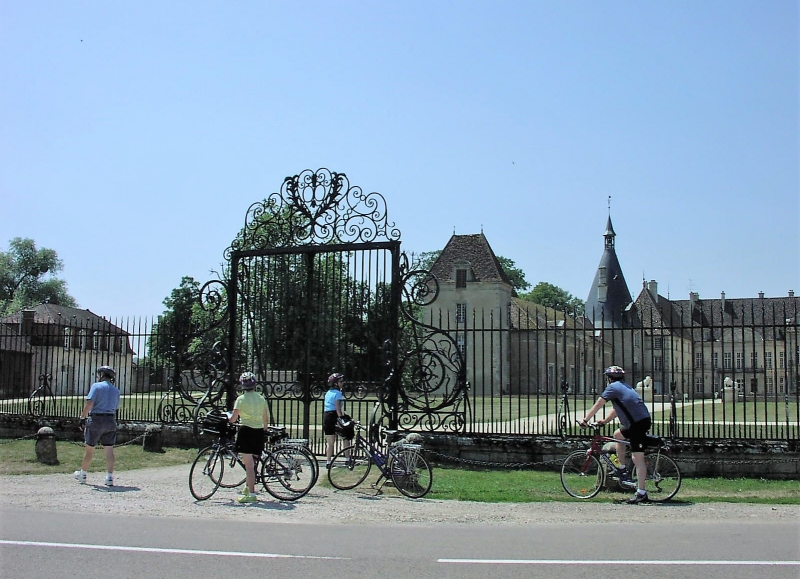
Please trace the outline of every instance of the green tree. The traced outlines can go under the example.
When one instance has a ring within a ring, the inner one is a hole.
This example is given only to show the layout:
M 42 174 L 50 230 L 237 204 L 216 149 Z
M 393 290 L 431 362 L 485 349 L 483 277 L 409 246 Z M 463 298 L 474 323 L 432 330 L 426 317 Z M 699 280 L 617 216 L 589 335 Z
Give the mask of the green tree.
M 534 287 L 532 291 L 519 296 L 523 299 L 529 301 L 561 311 L 575 312 L 577 314 L 583 314 L 585 303 L 581 300 L 573 296 L 565 290 L 547 282 L 539 282 Z
M 8 252 L 0 252 L 0 315 L 7 315 L 40 303 L 50 303 L 73 307 L 77 306 L 76 300 L 67 293 L 67 283 L 53 275 L 63 270 L 63 262 L 59 259 L 55 250 L 45 248 L 37 249 L 35 242 L 31 239 L 18 237 L 10 240 Z
M 517 268 L 515 262 L 508 258 L 501 256 L 497 256 L 497 260 L 499 261 L 505 272 L 511 282 L 513 289 L 513 293 L 516 294 L 529 288 L 531 285 L 525 278 L 525 274 L 521 269 Z

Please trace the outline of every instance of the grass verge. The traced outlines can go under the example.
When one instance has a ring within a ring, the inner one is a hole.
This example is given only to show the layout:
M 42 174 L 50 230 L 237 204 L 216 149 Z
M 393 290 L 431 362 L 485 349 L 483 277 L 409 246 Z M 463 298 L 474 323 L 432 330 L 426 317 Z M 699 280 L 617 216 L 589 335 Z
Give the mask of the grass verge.
M 561 485 L 559 472 L 523 470 L 470 470 L 461 468 L 435 467 L 433 472 L 434 482 L 428 498 L 443 500 L 460 500 L 492 503 L 559 502 L 579 502 L 566 494 Z M 800 505 L 800 484 L 795 480 L 693 478 L 684 480 L 674 501 L 692 503 L 720 502 Z M 58 465 L 45 465 L 38 462 L 35 456 L 35 442 L 31 440 L 17 440 L 0 443 L 0 475 L 38 475 L 62 473 L 71 473 L 78 468 L 83 454 L 83 445 L 64 441 L 57 441 Z M 167 448 L 164 453 L 148 453 L 136 444 L 116 447 L 117 468 L 119 472 L 147 468 L 191 464 L 196 455 L 196 450 Z M 603 492 L 589 501 L 604 502 L 625 497 L 624 493 L 609 491 Z M 102 471 L 104 467 L 103 452 L 98 447 L 93 462 L 93 470 Z M 317 484 L 329 486 L 324 471 Z

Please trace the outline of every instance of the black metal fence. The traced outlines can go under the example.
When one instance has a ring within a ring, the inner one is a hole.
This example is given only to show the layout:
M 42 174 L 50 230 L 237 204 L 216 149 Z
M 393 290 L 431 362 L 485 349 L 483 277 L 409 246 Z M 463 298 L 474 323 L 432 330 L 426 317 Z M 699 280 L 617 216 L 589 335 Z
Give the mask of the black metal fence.
M 464 403 L 468 405 L 464 434 L 519 435 L 569 434 L 604 387 L 602 370 L 613 363 L 627 369 L 627 381 L 639 390 L 653 414 L 656 433 L 681 438 L 797 440 L 800 421 L 799 350 L 796 299 L 758 306 L 758 300 L 749 300 L 746 308 L 736 303 L 732 316 L 722 316 L 712 310 L 698 317 L 695 303 L 688 313 L 670 302 L 670 311 L 648 311 L 640 306 L 636 315 L 614 327 L 604 327 L 605 321 L 569 315 L 515 300 L 507 308 L 464 310 L 426 310 L 426 323 L 451 333 L 465 361 L 470 388 Z M 98 365 L 113 365 L 123 397 L 119 415 L 122 420 L 190 424 L 201 401 L 224 388 L 225 367 L 193 367 L 184 349 L 191 348 L 190 330 L 167 327 L 159 320 L 129 319 L 38 324 L 35 319 L 0 325 L 0 412 L 43 417 L 78 417 Z M 272 402 L 273 421 L 302 431 L 302 391 L 291 390 L 297 376 L 260 373 L 262 390 Z M 364 421 L 375 402 L 386 397 L 381 376 L 348 385 L 351 413 Z M 314 428 L 320 422 L 322 397 L 326 388 L 323 375 L 311 387 L 310 398 L 317 404 L 307 416 Z

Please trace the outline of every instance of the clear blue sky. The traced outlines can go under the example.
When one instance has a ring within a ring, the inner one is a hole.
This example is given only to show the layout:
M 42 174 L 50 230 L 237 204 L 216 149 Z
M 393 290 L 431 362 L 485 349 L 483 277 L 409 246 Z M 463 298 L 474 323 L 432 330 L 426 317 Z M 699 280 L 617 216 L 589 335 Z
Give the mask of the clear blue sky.
M 293 2 L 2 2 L 0 10 L 0 249 L 18 235 L 55 250 L 66 264 L 61 276 L 80 306 L 109 317 L 157 315 L 184 274 L 205 282 L 244 221 L 248 206 L 280 188 L 283 177 L 319 167 L 347 173 L 352 184 L 384 195 L 407 252 L 441 249 L 451 235 L 484 232 L 496 253 L 514 260 L 531 282 L 548 281 L 585 300 L 601 256 L 609 195 L 620 262 L 633 295 L 639 294 L 642 278 L 658 280 L 660 293 L 684 300 L 691 289 L 706 298 L 786 295 L 790 289 L 800 292 L 798 1 L 448 1 L 360 2 L 341 0 Z

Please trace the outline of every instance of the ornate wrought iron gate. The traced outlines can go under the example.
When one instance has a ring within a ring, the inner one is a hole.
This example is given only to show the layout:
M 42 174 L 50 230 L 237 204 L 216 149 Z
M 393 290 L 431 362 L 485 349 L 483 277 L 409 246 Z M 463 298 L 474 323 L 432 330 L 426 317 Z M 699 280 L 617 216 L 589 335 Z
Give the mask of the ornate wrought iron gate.
M 283 424 L 301 425 L 303 438 L 322 439 L 310 431 L 321 422 L 322 403 L 329 373 L 340 372 L 346 375 L 345 396 L 350 399 L 349 412 L 365 421 L 375 406 L 378 418 L 386 427 L 395 428 L 459 431 L 466 422 L 464 362 L 451 336 L 421 322 L 418 309 L 438 296 L 437 282 L 428 272 L 413 270 L 400 250 L 400 232 L 387 218 L 385 199 L 378 193 L 367 193 L 350 185 L 345 175 L 320 169 L 285 178 L 281 190 L 249 208 L 244 227 L 226 252 L 228 267 L 223 285 L 227 298 L 224 345 L 224 377 L 207 381 L 210 390 L 197 406 L 196 420 L 210 407 L 224 403 L 230 409 L 235 398 L 236 376 L 243 371 L 253 371 L 271 404 L 273 419 Z

